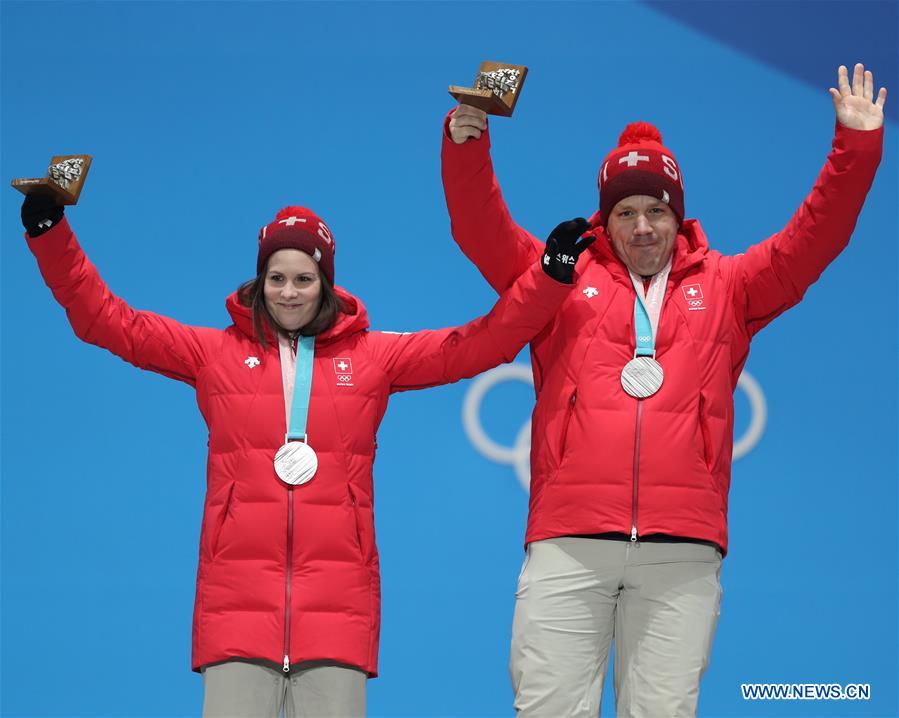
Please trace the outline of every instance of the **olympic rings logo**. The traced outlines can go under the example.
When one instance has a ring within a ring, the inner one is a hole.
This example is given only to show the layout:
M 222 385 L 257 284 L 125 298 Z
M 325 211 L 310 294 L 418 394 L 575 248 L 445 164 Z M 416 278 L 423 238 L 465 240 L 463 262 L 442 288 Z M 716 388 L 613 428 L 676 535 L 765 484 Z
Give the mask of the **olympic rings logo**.
M 533 386 L 532 368 L 524 364 L 515 363 L 500 366 L 477 377 L 472 383 L 463 403 L 462 418 L 465 431 L 469 439 L 478 451 L 488 459 L 498 463 L 512 465 L 519 482 L 527 493 L 531 477 L 529 463 L 531 422 L 529 417 L 519 429 L 512 446 L 504 446 L 493 441 L 484 430 L 480 418 L 481 404 L 489 391 L 499 383 L 510 380 L 517 381 Z M 738 381 L 737 388 L 743 391 L 748 400 L 751 414 L 749 426 L 741 437 L 733 443 L 733 459 L 737 460 L 748 454 L 759 442 L 764 432 L 767 419 L 767 406 L 763 391 L 757 380 L 744 370 Z

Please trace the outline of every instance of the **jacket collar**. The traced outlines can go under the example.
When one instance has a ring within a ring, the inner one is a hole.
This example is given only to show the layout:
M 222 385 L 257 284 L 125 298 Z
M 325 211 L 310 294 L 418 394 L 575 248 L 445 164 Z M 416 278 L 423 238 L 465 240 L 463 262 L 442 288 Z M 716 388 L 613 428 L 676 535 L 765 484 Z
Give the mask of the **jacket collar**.
M 326 331 L 316 336 L 316 345 L 327 344 L 357 332 L 366 330 L 370 327 L 367 311 L 360 300 L 338 285 L 334 290 L 343 303 L 343 309 L 338 315 L 336 322 Z M 235 326 L 243 333 L 256 342 L 256 334 L 253 326 L 252 309 L 239 303 L 236 291 L 226 298 L 226 308 Z M 263 323 L 266 340 L 277 347 L 277 342 L 267 323 Z

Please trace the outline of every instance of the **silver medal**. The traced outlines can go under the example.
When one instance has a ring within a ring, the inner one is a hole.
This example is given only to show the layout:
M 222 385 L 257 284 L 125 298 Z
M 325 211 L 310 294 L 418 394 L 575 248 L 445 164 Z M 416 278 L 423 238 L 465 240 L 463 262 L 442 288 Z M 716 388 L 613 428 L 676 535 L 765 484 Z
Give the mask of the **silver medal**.
M 302 441 L 289 441 L 282 446 L 275 455 L 274 466 L 277 475 L 285 483 L 291 485 L 299 485 L 309 482 L 314 476 L 318 467 L 318 460 L 315 451 L 306 443 Z
M 664 373 L 660 364 L 653 358 L 649 356 L 637 356 L 626 364 L 621 373 L 621 385 L 629 395 L 639 399 L 646 398 L 655 394 L 663 384 Z

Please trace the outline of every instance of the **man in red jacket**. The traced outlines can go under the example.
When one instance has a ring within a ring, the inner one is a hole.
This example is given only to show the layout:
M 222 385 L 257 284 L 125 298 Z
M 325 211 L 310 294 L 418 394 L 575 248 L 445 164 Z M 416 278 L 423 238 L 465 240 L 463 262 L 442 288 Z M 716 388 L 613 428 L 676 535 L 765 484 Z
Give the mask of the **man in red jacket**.
M 558 226 L 552 235 L 568 246 L 580 235 L 595 242 L 578 258 L 557 258 L 575 265 L 575 289 L 553 322 L 530 343 L 537 400 L 532 419 L 531 486 L 525 560 L 517 591 L 510 665 L 519 716 L 597 716 L 610 645 L 615 639 L 615 690 L 618 715 L 674 716 L 695 715 L 700 679 L 708 663 L 720 605 L 720 563 L 727 549 L 727 506 L 733 438 L 733 393 L 755 333 L 795 303 L 848 242 L 881 157 L 885 88 L 875 98 L 873 75 L 856 64 L 851 83 L 845 66 L 838 69 L 838 88 L 831 88 L 837 121 L 832 150 L 810 194 L 783 230 L 735 257 L 712 251 L 698 222 L 684 216 L 684 186 L 680 166 L 654 127 L 645 123 L 630 124 L 599 169 L 599 211 L 589 220 L 577 220 Z M 542 253 L 544 245 L 511 219 L 492 170 L 485 113 L 463 104 L 447 117 L 443 145 L 443 181 L 455 239 L 493 287 L 501 292 Z

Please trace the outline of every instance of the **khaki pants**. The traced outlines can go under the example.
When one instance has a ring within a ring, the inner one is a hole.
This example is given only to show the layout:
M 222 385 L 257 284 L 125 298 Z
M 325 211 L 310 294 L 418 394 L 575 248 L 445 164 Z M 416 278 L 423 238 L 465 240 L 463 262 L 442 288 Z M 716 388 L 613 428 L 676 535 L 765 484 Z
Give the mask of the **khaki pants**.
M 301 669 L 288 675 L 269 667 L 238 661 L 230 661 L 203 669 L 204 690 L 203 718 L 279 718 L 282 714 L 288 718 L 360 718 L 365 715 L 365 692 L 367 676 L 362 670 L 325 661 L 311 661 L 301 665 Z
M 582 538 L 556 538 L 531 543 L 519 580 L 514 617 L 510 668 L 518 718 L 551 718 L 596 717 L 599 713 L 603 683 L 613 638 L 615 645 L 614 676 L 617 716 L 645 718 L 695 716 L 700 679 L 708 665 L 720 608 L 720 552 L 710 546 L 691 543 L 651 543 Z

